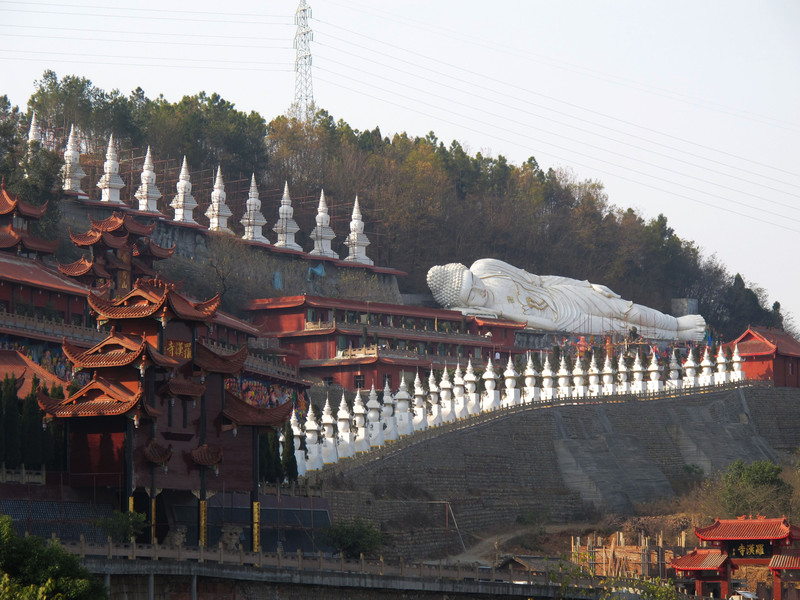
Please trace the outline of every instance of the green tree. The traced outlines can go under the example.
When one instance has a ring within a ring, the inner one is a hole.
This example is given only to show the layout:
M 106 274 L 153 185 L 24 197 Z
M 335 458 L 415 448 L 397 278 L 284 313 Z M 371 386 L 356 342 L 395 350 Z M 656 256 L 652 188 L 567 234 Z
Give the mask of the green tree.
M 106 535 L 111 537 L 114 542 L 118 543 L 129 542 L 131 538 L 135 538 L 143 532 L 147 523 L 147 518 L 144 513 L 132 512 L 124 512 L 114 511 L 113 516 L 98 520 L 97 525 Z
M 282 455 L 282 470 L 285 478 L 289 483 L 297 481 L 298 477 L 298 467 L 296 459 L 294 446 L 293 433 L 289 422 L 284 424 L 284 439 Z
M 260 455 L 260 466 L 261 476 L 263 480 L 269 483 L 280 484 L 283 480 L 283 473 L 279 448 L 278 434 L 275 430 L 271 429 L 267 432 L 259 435 Z
M 21 436 L 20 429 L 20 415 L 19 411 L 16 384 L 16 377 L 9 377 L 9 384 L 3 386 L 3 422 L 5 430 L 5 463 L 8 468 L 13 469 L 18 468 L 22 462 Z
M 781 467 L 767 460 L 754 462 L 747 464 L 740 459 L 731 463 L 720 478 L 720 497 L 726 516 L 731 517 L 747 514 L 789 514 L 792 487 L 781 478 Z
M 323 539 L 325 543 L 337 549 L 347 558 L 357 558 L 362 554 L 373 557 L 384 543 L 383 535 L 374 525 L 356 516 L 352 521 L 341 521 L 334 523 L 323 532 Z
M 42 422 L 41 412 L 38 405 L 37 397 L 39 382 L 38 378 L 34 376 L 33 378 L 30 392 L 23 401 L 23 409 L 21 425 L 22 431 L 22 459 L 23 463 L 30 468 L 37 468 L 43 464 L 42 441 Z
M 105 588 L 101 581 L 93 576 L 82 566 L 78 557 L 69 553 L 56 543 L 47 542 L 36 536 L 21 538 L 15 534 L 11 518 L 5 515 L 0 515 L 0 572 L 5 574 L 0 581 L 0 598 L 60 598 L 64 600 L 99 600 L 107 597 Z M 5 595 L 4 590 L 16 595 Z

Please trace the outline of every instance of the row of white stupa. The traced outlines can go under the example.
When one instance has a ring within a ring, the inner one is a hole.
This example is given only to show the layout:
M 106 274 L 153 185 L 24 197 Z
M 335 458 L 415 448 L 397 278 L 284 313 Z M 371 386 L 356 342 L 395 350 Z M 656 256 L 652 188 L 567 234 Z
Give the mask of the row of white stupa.
M 637 353 L 633 367 L 628 369 L 621 355 L 616 371 L 607 355 L 602 372 L 597 366 L 593 355 L 587 371 L 578 360 L 571 374 L 563 357 L 558 372 L 554 373 L 547 357 L 541 373 L 541 388 L 537 384 L 538 375 L 529 356 L 524 375 L 524 389 L 516 388 L 517 373 L 510 357 L 504 373 L 505 389 L 502 393 L 496 387 L 498 376 L 490 360 L 483 375 L 484 391 L 479 394 L 477 388 L 478 379 L 469 361 L 464 374 L 458 365 L 451 380 L 445 367 L 438 385 L 431 371 L 427 394 L 417 372 L 412 399 L 404 377 L 396 394 L 392 395 L 387 382 L 381 406 L 373 384 L 365 406 L 359 389 L 351 411 L 343 395 L 335 419 L 328 399 L 321 414 L 322 433 L 311 406 L 308 411 L 304 429 L 293 412 L 291 419 L 298 473 L 303 476 L 309 471 L 322 469 L 324 464 L 331 464 L 423 430 L 502 408 L 555 400 L 595 398 L 623 394 L 645 394 L 738 382 L 745 379 L 737 346 L 729 363 L 721 348 L 716 359 L 716 372 L 707 347 L 699 366 L 690 356 L 681 366 L 673 353 L 669 366 L 669 379 L 661 381 L 661 369 L 655 352 L 648 367 L 644 367 Z M 301 449 L 301 441 L 304 437 L 306 450 Z
M 104 166 L 104 173 L 96 185 L 101 191 L 101 201 L 113 204 L 125 204 L 120 198 L 120 191 L 125 185 L 119 174 L 119 160 L 112 133 L 109 139 Z M 243 240 L 272 244 L 261 231 L 267 222 L 261 211 L 261 203 L 255 177 L 253 173 L 245 211 L 240 221 L 244 227 Z M 278 235 L 274 247 L 303 252 L 303 248 L 295 241 L 295 235 L 300 229 L 293 217 L 293 210 L 287 182 L 281 200 L 278 219 L 272 230 Z M 175 195 L 169 206 L 174 209 L 173 222 L 195 224 L 193 212 L 199 206 L 191 193 L 192 189 L 187 162 L 184 156 Z M 330 225 L 330 218 L 323 190 L 320 195 L 315 227 L 310 235 L 315 244 L 309 255 L 339 259 L 339 255 L 330 247 L 335 234 Z M 370 243 L 364 232 L 364 225 L 358 200 L 356 196 L 350 224 L 350 231 L 345 240 L 349 253 L 343 260 L 372 266 L 373 261 L 366 256 L 366 248 Z M 218 166 L 210 205 L 205 214 L 209 218 L 209 231 L 233 234 L 227 223 L 232 213 L 226 202 L 226 194 L 221 170 Z M 86 175 L 80 165 L 80 150 L 73 125 L 70 132 L 64 156 L 65 163 L 62 170 L 64 191 L 84 195 L 80 182 Z M 141 184 L 135 194 L 139 211 L 158 212 L 157 203 L 162 196 L 156 184 L 156 176 L 150 149 L 148 146 L 141 176 Z M 29 142 L 42 140 L 34 113 L 28 138 Z

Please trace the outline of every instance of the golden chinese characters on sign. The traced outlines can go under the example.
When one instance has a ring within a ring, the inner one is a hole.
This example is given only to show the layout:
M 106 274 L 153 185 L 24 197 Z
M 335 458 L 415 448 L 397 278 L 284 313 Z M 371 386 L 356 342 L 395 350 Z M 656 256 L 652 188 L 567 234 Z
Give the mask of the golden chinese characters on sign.
M 184 341 L 168 340 L 165 344 L 165 354 L 171 358 L 192 359 L 192 341 Z

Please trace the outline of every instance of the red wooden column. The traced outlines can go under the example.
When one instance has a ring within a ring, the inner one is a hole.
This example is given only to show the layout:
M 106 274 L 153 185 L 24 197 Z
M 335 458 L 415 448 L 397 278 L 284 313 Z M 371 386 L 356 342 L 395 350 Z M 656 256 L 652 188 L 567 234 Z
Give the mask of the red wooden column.
M 695 595 L 698 596 L 702 596 L 703 586 L 703 580 L 699 577 L 697 577 L 695 581 Z
M 780 571 L 776 570 L 773 573 L 773 600 L 781 600 L 782 596 L 782 587 L 781 583 Z

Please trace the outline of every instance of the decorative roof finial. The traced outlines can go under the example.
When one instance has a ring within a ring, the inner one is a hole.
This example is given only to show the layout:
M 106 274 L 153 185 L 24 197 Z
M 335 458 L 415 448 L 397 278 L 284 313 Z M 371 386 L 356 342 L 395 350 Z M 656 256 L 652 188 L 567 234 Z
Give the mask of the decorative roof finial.
M 141 184 L 135 195 L 139 202 L 139 211 L 158 212 L 157 202 L 161 195 L 160 191 L 156 185 L 156 175 L 154 169 L 154 164 L 151 155 L 150 147 L 148 146 L 141 175 Z
M 266 220 L 261 212 L 261 203 L 254 173 L 251 180 L 249 196 L 246 202 L 246 208 L 243 216 L 241 222 L 245 230 L 242 239 L 250 241 L 255 241 L 269 244 L 269 240 L 263 235 L 262 228 L 266 224 Z
M 316 218 L 316 227 L 311 233 L 311 237 L 314 241 L 314 249 L 310 251 L 310 255 L 337 258 L 339 257 L 331 248 L 331 242 L 336 235 L 330 225 L 330 218 L 326 201 L 325 199 L 324 190 L 322 190 L 320 196 L 318 207 L 318 212 Z
M 81 179 L 86 176 L 80 165 L 80 151 L 75 132 L 74 124 L 72 125 L 70 131 L 66 148 L 64 154 L 64 159 L 65 163 L 62 168 L 63 184 L 63 191 L 72 192 L 78 194 L 85 194 L 80 185 Z
M 365 249 L 370 243 L 367 237 L 364 233 L 364 225 L 358 199 L 356 195 L 350 226 L 350 232 L 345 241 L 349 249 L 349 255 L 343 260 L 369 265 L 373 265 L 373 261 L 366 256 Z
M 41 130 L 38 124 L 35 111 L 32 114 L 28 135 L 28 145 L 36 142 L 41 144 L 42 138 Z
M 188 223 L 196 223 L 193 217 L 193 211 L 198 205 L 191 193 L 192 187 L 189 174 L 186 157 L 184 155 L 179 180 L 176 185 L 177 194 L 169 205 L 175 210 L 174 221 Z
M 221 172 L 221 167 L 218 166 L 213 190 L 211 194 L 211 202 L 205 214 L 209 219 L 209 230 L 214 231 L 232 234 L 227 224 L 227 220 L 232 216 L 232 212 L 225 202 L 226 198 L 226 193 L 224 189 L 224 182 Z
M 294 237 L 296 232 L 299 231 L 299 227 L 293 218 L 293 210 L 289 193 L 288 183 L 286 181 L 279 211 L 279 218 L 273 229 L 278 236 L 275 247 L 301 251 L 303 250 L 295 241 Z
M 97 183 L 97 187 L 101 190 L 101 201 L 111 203 L 122 204 L 120 197 L 120 190 L 124 187 L 124 183 L 119 174 L 119 164 L 117 151 L 113 138 L 113 134 L 110 135 L 106 155 L 106 159 L 103 166 L 104 170 L 104 174 Z

